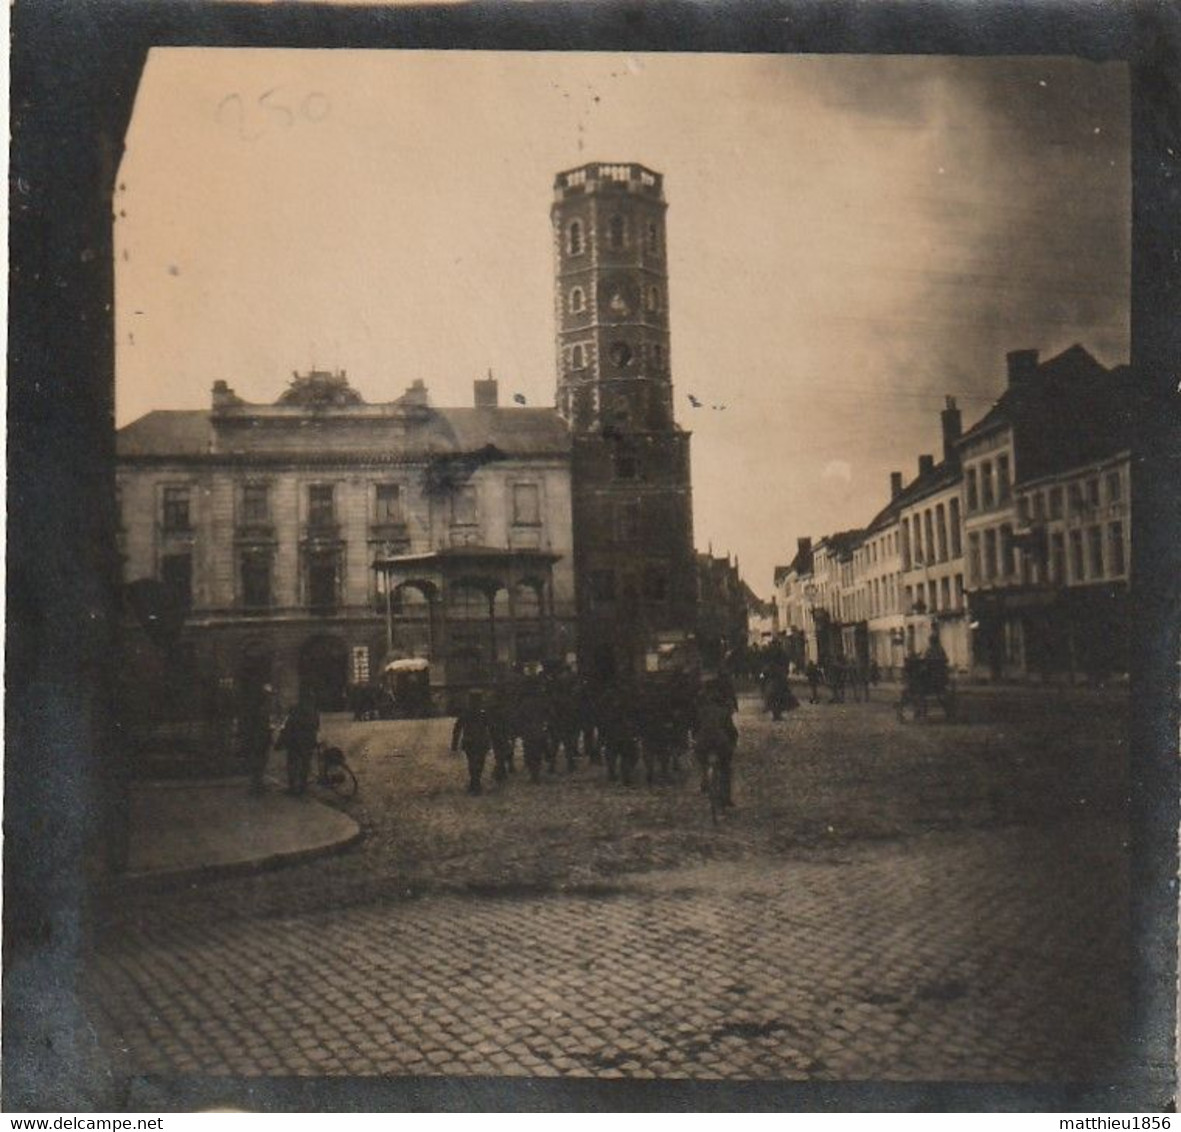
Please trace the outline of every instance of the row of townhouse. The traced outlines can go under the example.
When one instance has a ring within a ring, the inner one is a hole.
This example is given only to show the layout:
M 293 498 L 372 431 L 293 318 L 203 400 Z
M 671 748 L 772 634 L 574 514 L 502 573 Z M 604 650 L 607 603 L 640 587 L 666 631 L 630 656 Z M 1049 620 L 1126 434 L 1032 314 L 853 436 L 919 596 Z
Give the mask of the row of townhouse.
M 776 598 L 790 653 L 797 665 L 843 657 L 894 675 L 909 654 L 922 654 L 936 641 L 958 672 L 988 679 L 1099 676 L 1127 671 L 1126 631 L 1130 552 L 1129 376 L 1127 367 L 1106 368 L 1078 345 L 1042 363 L 1032 349 L 1008 355 L 1008 387 L 987 414 L 966 432 L 953 397 L 942 412 L 942 460 L 920 455 L 917 475 L 909 484 L 892 472 L 889 500 L 865 527 L 798 542 L 796 557 L 775 573 Z

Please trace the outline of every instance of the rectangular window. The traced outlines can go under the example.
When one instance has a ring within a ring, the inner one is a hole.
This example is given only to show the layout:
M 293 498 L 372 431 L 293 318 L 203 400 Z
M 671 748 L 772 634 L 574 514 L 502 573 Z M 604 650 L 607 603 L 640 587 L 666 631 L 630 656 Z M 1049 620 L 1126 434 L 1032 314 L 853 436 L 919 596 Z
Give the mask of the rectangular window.
M 978 532 L 970 532 L 968 536 L 968 576 L 970 584 L 974 586 L 979 585 L 981 581 L 981 549 L 980 536 Z
M 1033 516 L 1034 520 L 1039 522 L 1045 520 L 1045 498 L 1043 492 L 1036 492 L 1033 497 Z
M 539 526 L 541 522 L 540 499 L 540 490 L 538 484 L 513 484 L 513 524 L 519 526 Z
M 948 611 L 951 607 L 951 579 L 945 575 L 940 581 L 941 601 L 941 608 Z
M 1051 579 L 1055 584 L 1063 585 L 1067 582 L 1066 571 L 1066 564 L 1065 541 L 1063 533 L 1055 531 L 1051 536 L 1051 560 L 1050 565 Z
M 914 604 L 913 587 L 908 584 L 905 588 L 906 611 L 909 612 L 913 609 Z
M 909 531 L 909 525 L 904 519 L 900 526 L 901 540 L 901 561 L 902 569 L 907 570 L 911 569 L 911 553 Z M 898 538 L 899 532 L 895 532 L 895 538 Z
M 1077 582 L 1085 580 L 1085 572 L 1083 539 L 1081 530 L 1076 529 L 1070 532 L 1072 580 Z
M 614 467 L 615 477 L 620 480 L 634 480 L 639 478 L 639 471 L 638 460 L 634 454 L 622 452 L 616 452 L 614 459 Z
M 1012 527 L 1006 524 L 1001 527 L 1000 534 L 1001 564 L 1001 572 L 1003 577 L 1010 578 L 1016 573 Z
M 1063 516 L 1063 490 L 1060 486 L 1051 488 L 1049 494 L 1049 507 L 1051 519 L 1061 519 Z
M 337 561 L 335 553 L 318 553 L 309 558 L 307 576 L 308 590 L 308 605 L 313 612 L 326 613 L 334 611 L 337 605 Z
M 615 519 L 616 523 L 616 540 L 621 543 L 633 543 L 640 538 L 640 504 L 638 500 L 629 500 L 616 505 Z
M 926 553 L 926 560 L 933 563 L 936 559 L 936 550 L 933 527 L 933 515 L 931 510 L 927 509 L 924 513 L 923 517 L 924 523 L 924 542 Z
M 982 507 L 986 509 L 990 508 L 995 504 L 992 471 L 992 465 L 990 461 L 983 461 L 980 471 L 981 479 L 981 499 Z
M 969 513 L 975 512 L 979 507 L 977 484 L 977 471 L 974 467 L 968 469 L 965 474 L 966 494 L 966 506 Z
M 376 485 L 375 498 L 375 522 L 382 525 L 391 524 L 402 524 L 404 520 L 401 491 L 400 485 L 393 483 L 382 483 Z
M 1087 480 L 1087 501 L 1090 507 L 1098 507 L 1100 503 L 1100 482 L 1097 477 Z
M 922 536 L 920 516 L 916 514 L 912 518 L 913 555 L 915 563 L 923 563 L 925 560 L 925 555 Z
M 192 607 L 192 558 L 189 553 L 164 555 L 161 560 L 161 581 L 177 604 L 186 611 Z
M 1088 528 L 1089 569 L 1091 578 L 1102 578 L 1104 574 L 1103 551 L 1103 539 L 1102 528 L 1098 525 Z
M 964 578 L 962 574 L 956 574 L 954 578 L 956 599 L 955 605 L 957 610 L 962 610 L 964 606 Z
M 937 611 L 937 592 L 936 581 L 933 579 L 928 581 L 927 586 L 927 590 L 928 600 L 927 605 L 928 611 L 933 612 Z
M 163 528 L 165 532 L 187 532 L 191 530 L 190 511 L 190 489 L 186 487 L 164 487 L 163 492 Z
M 1114 575 L 1123 575 L 1126 569 L 1123 528 L 1122 522 L 1113 522 L 1108 527 L 1109 539 L 1110 573 Z
M 1021 495 L 1018 500 L 1018 515 L 1023 524 L 1027 524 L 1030 520 L 1030 497 L 1026 495 Z
M 1009 500 L 1011 495 L 1010 461 L 1007 454 L 998 455 L 997 464 L 998 496 L 999 502 L 1003 504 Z
M 944 562 L 948 560 L 948 535 L 946 517 L 946 510 L 944 504 L 939 504 L 936 509 L 936 526 L 939 561 Z
M 248 483 L 243 485 L 242 492 L 242 521 L 246 524 L 264 524 L 268 522 L 270 517 L 269 496 L 269 485 L 265 483 Z
M 998 560 L 997 551 L 997 531 L 990 528 L 984 532 L 984 577 L 987 582 L 995 579 L 997 575 Z
M 451 524 L 457 526 L 474 526 L 477 522 L 477 499 L 475 485 L 467 484 L 456 487 L 451 496 Z
M 1121 501 L 1122 491 L 1121 473 L 1118 469 L 1108 472 L 1107 477 L 1107 497 L 1109 503 L 1117 503 Z
M 958 498 L 952 498 L 949 502 L 949 517 L 951 552 L 952 558 L 958 558 L 962 556 L 961 526 L 960 505 Z
M 1076 516 L 1082 513 L 1084 507 L 1084 503 L 1082 485 L 1077 482 L 1072 482 L 1069 486 L 1069 497 L 1071 514 Z
M 255 553 L 244 553 L 240 563 L 242 603 L 246 609 L 265 609 L 271 605 L 271 563 L 268 555 Z
M 334 504 L 334 485 L 328 484 L 309 485 L 308 492 L 308 525 L 312 527 L 321 527 L 331 526 L 334 522 L 335 515 Z

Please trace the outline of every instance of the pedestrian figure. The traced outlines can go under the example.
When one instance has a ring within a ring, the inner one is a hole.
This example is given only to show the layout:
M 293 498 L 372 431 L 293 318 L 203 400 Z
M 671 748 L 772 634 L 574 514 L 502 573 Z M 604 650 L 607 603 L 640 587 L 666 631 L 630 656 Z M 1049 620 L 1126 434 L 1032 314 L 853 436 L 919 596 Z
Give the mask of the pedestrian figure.
M 307 689 L 302 689 L 298 701 L 286 718 L 276 745 L 286 751 L 288 792 L 301 797 L 306 792 L 312 757 L 318 738 L 320 720 L 313 693 Z
M 244 686 L 238 712 L 239 741 L 250 778 L 250 792 L 260 795 L 264 789 L 264 778 L 272 737 L 270 714 L 270 686 L 257 681 L 249 681 Z
M 831 697 L 830 704 L 843 703 L 845 699 L 845 687 L 847 675 L 846 663 L 843 657 L 838 656 L 825 668 L 828 675 Z
M 457 717 L 452 733 L 451 748 L 452 753 L 462 749 L 467 760 L 469 777 L 468 793 L 474 796 L 482 793 L 482 777 L 487 756 L 492 740 L 492 733 L 488 713 L 484 706 L 480 691 L 472 691 L 469 696 L 467 704 Z
M 716 768 L 721 805 L 732 807 L 732 763 L 738 736 L 733 719 L 733 708 L 726 687 L 715 679 L 704 684 L 695 727 L 695 752 L 701 774 L 701 792 L 706 793 L 709 789 L 708 770 L 712 759 Z
M 619 682 L 607 685 L 601 702 L 602 706 L 600 727 L 609 781 L 615 781 L 618 775 L 624 785 L 630 785 L 632 773 L 638 757 L 635 729 L 634 710 L 629 690 Z
M 805 672 L 806 679 L 810 689 L 809 703 L 814 704 L 819 703 L 819 687 L 822 682 L 823 674 L 819 666 L 813 661 L 809 661 L 806 667 Z
M 791 695 L 787 677 L 785 671 L 777 667 L 764 672 L 762 680 L 765 709 L 771 712 L 774 721 L 782 721 L 784 710 L 788 710 L 788 706 Z
M 590 763 L 599 763 L 601 759 L 599 744 L 598 718 L 599 712 L 597 691 L 588 676 L 582 674 L 578 680 L 578 702 L 579 728 L 581 733 L 582 747 Z
M 493 778 L 499 782 L 504 781 L 514 770 L 515 737 L 514 720 L 515 711 L 511 699 L 512 693 L 507 685 L 501 684 L 492 692 L 487 712 L 489 721 L 491 745 L 494 757 Z
M 548 727 L 553 756 L 556 761 L 558 747 L 563 748 L 568 772 L 572 772 L 577 764 L 579 732 L 579 717 L 578 688 L 574 676 L 565 665 L 561 665 L 551 676 L 548 682 Z

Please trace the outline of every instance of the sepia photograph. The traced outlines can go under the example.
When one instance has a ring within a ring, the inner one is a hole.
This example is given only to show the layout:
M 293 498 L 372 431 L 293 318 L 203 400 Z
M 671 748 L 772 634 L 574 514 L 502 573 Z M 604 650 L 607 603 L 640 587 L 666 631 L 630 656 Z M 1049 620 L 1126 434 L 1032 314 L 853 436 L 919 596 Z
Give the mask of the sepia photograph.
M 7 932 L 5 1039 L 23 1109 L 83 1086 L 38 1076 L 28 1032 L 52 1031 L 108 1110 L 663 1107 L 1029 1108 L 1172 1107 L 1171 1032 L 1148 1041 L 1145 1018 L 1174 1016 L 1144 970 L 1171 971 L 1172 941 L 1145 938 L 1145 790 L 1170 815 L 1173 766 L 1149 773 L 1134 752 L 1137 721 L 1163 710 L 1176 757 L 1177 652 L 1150 706 L 1136 563 L 1155 487 L 1139 461 L 1145 392 L 1134 358 L 1134 81 L 1128 61 L 1070 53 L 543 50 L 194 45 L 155 43 L 122 91 L 122 133 L 98 149 L 109 190 L 103 314 L 111 371 L 102 443 L 53 473 L 65 484 L 102 476 L 110 504 L 85 520 L 106 531 L 104 643 L 90 672 L 100 692 L 58 716 L 50 689 L 37 721 L 105 752 L 58 797 L 78 810 L 82 895 L 65 937 L 74 965 L 34 1023 L 18 992 L 64 938 L 33 917 Z M 28 847 L 17 830 L 6 863 L 6 912 L 72 898 L 11 858 Z M 32 673 L 55 651 L 50 630 L 13 640 L 9 666 Z

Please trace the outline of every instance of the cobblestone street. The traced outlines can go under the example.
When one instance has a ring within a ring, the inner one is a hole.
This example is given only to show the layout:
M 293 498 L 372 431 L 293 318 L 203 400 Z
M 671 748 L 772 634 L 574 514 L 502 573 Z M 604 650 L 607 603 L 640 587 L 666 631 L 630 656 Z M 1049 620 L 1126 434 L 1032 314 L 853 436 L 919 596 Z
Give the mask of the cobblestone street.
M 807 705 L 778 726 L 744 703 L 735 811 L 715 831 L 691 773 L 655 787 L 606 785 L 601 767 L 582 765 L 532 786 L 521 772 L 480 799 L 464 795 L 460 761 L 446 752 L 449 721 L 356 724 L 336 719 L 325 730 L 345 747 L 363 785 L 350 810 L 367 830 L 365 842 L 344 854 L 274 872 L 164 892 L 115 892 L 87 987 L 102 1048 L 114 1074 L 427 1075 L 978 1081 L 1097 1080 L 1114 1071 L 1127 991 L 1126 885 L 1122 805 L 1122 706 L 1083 710 L 1071 700 L 981 698 L 969 701 L 966 722 L 901 725 L 886 704 Z

